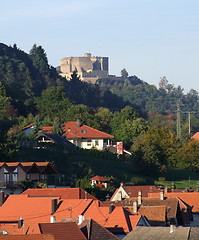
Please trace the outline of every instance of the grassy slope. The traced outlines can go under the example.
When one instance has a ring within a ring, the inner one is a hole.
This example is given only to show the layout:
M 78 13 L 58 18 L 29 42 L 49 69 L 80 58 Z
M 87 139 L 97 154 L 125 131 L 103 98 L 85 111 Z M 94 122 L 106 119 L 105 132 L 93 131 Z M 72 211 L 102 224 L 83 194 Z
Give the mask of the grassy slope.
M 133 184 L 140 183 L 140 179 L 146 179 L 146 177 L 136 174 L 136 168 L 132 165 L 123 163 L 118 161 L 114 161 L 102 159 L 97 158 L 89 156 L 73 155 L 67 156 L 69 155 L 63 153 L 45 150 L 29 149 L 22 149 L 18 157 L 19 161 L 48 161 L 54 163 L 56 168 L 60 172 L 67 173 L 71 173 L 71 168 L 75 172 L 76 170 L 81 172 L 81 168 L 78 166 L 82 166 L 82 171 L 84 171 L 84 168 L 90 168 L 95 175 L 100 175 L 110 177 L 112 176 L 116 178 L 120 181 L 122 181 L 128 184 Z M 184 188 L 190 185 L 194 188 L 199 187 L 199 173 L 186 170 L 176 170 L 172 169 L 167 172 L 165 176 L 165 181 L 156 181 L 155 184 L 161 184 L 171 186 L 173 181 L 177 188 Z M 148 184 L 152 184 L 149 178 Z M 155 175 L 154 178 L 155 181 Z

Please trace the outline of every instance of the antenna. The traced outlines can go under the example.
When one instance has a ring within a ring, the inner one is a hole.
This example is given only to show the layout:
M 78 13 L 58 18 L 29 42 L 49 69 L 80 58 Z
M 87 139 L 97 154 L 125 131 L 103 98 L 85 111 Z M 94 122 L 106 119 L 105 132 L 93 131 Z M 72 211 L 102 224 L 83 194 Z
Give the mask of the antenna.
M 181 137 L 181 129 L 180 114 L 180 100 L 177 100 L 177 139 L 179 139 L 180 141 Z

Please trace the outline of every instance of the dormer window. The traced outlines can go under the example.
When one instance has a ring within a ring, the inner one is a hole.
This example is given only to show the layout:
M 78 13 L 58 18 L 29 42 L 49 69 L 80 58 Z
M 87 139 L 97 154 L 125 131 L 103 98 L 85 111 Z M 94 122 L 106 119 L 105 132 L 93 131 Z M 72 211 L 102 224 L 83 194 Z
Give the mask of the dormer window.
M 87 133 L 87 131 L 85 130 L 81 130 L 82 133 Z
M 18 168 L 16 168 L 13 172 L 12 179 L 14 183 L 17 182 L 18 178 Z

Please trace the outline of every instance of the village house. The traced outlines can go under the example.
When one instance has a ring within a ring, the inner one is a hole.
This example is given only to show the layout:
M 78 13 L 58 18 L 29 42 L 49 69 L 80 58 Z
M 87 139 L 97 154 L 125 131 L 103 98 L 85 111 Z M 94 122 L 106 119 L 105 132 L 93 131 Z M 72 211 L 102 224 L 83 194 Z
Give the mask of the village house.
M 16 187 L 18 186 L 20 181 L 27 180 L 31 180 L 36 183 L 39 181 L 44 182 L 42 183 L 47 183 L 47 176 L 50 175 L 55 175 L 58 173 L 57 172 L 53 166 L 48 162 L 1 162 L 0 165 L 0 187 L 3 188 L 11 188 Z
M 77 121 L 78 122 L 68 122 L 63 125 L 64 132 L 64 136 L 66 136 L 66 140 L 67 139 L 78 147 L 88 149 L 95 148 L 99 150 L 104 150 L 107 146 L 112 145 L 112 141 L 115 137 L 111 135 L 95 129 L 82 124 Z
M 127 198 L 137 197 L 139 189 L 142 193 L 142 197 L 146 197 L 153 192 L 160 192 L 160 190 L 154 185 L 135 186 L 124 186 L 122 182 L 120 186 L 120 187 L 115 191 L 110 200 L 114 202 L 117 201 L 121 201 Z
M 46 133 L 40 132 L 39 132 L 35 139 L 38 143 L 54 143 L 65 146 L 74 147 L 76 146 L 70 142 L 65 138 L 57 134 Z
M 115 137 L 111 135 L 95 129 L 88 126 L 80 123 L 79 121 L 75 122 L 70 121 L 72 122 L 67 122 L 63 124 L 63 129 L 64 133 L 63 136 L 65 136 L 68 141 L 69 141 L 76 146 L 81 147 L 79 148 L 89 149 L 94 148 L 100 150 L 105 150 L 108 146 L 112 145 L 112 142 L 114 138 Z M 43 134 L 51 134 L 52 132 L 53 127 L 52 126 L 48 127 L 43 126 L 41 130 Z M 34 125 L 30 124 L 32 125 L 27 126 L 24 130 L 25 135 L 30 134 L 32 130 L 33 132 L 34 126 Z
M 15 234 L 41 234 L 38 223 L 57 223 L 65 219 L 78 219 L 80 215 L 84 219 L 91 219 L 111 232 L 116 236 L 124 236 L 132 230 L 136 226 L 150 226 L 146 218 L 140 215 L 135 215 L 126 210 L 123 206 L 115 204 L 115 205 L 108 203 L 103 203 L 96 199 L 91 195 L 82 190 L 77 188 L 73 189 L 67 188 L 54 189 L 48 188 L 50 189 L 29 189 L 19 195 L 11 195 L 7 197 L 7 199 L 2 200 L 2 205 L 0 208 L 0 230 L 12 235 Z
M 108 240 L 119 240 L 119 239 L 105 228 L 97 223 L 93 219 L 89 218 L 84 219 L 83 216 L 79 216 L 79 218 L 71 219 L 73 218 L 67 218 L 63 219 L 58 223 L 43 223 L 39 224 L 39 226 L 41 233 L 46 233 L 44 234 L 52 233 L 56 240 L 68 239 L 87 240 L 95 240 L 99 239 Z
M 199 196 L 199 192 L 168 192 L 165 188 L 164 195 L 166 197 L 176 197 L 180 199 L 182 201 L 191 207 L 193 218 L 191 224 L 190 222 L 190 226 L 195 227 L 195 226 L 199 226 L 199 200 L 198 202 Z M 157 193 L 154 193 L 150 196 L 153 197 L 157 197 Z
M 131 213 L 143 215 L 146 217 L 149 222 L 151 226 L 167 226 L 171 225 L 190 226 L 190 223 L 193 219 L 191 208 L 190 206 L 176 197 L 164 197 L 164 194 L 162 190 L 159 194 L 159 197 L 142 197 L 141 191 L 138 192 L 138 197 L 136 198 L 131 198 L 125 199 L 122 203 Z
M 110 180 L 104 177 L 96 175 L 97 176 L 95 176 L 91 178 L 90 177 L 91 185 L 91 186 L 95 186 L 95 185 L 101 188 L 102 187 L 108 188 L 106 187 L 108 187 L 108 183 Z

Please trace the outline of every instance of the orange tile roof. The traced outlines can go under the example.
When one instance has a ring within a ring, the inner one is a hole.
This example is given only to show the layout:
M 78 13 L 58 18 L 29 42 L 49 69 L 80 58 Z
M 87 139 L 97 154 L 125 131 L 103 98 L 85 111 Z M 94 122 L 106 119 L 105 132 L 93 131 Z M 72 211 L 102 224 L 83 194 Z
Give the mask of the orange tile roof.
M 87 193 L 83 190 L 79 188 L 48 188 L 46 189 L 28 189 L 21 194 L 23 194 L 31 196 L 59 196 L 63 199 L 96 199 L 96 198 L 88 193 Z
M 137 225 L 139 221 L 142 216 L 140 215 L 129 215 L 129 217 L 131 224 L 133 230 Z
M 110 181 L 110 180 L 104 177 L 96 175 L 97 176 L 95 176 L 91 178 L 90 179 L 90 180 L 94 180 L 104 182 Z
M 191 138 L 191 139 L 198 140 L 199 140 L 199 132 L 196 132 Z
M 166 220 L 166 205 L 161 205 L 163 206 L 141 206 L 138 211 L 138 214 L 143 215 L 149 220 L 147 221 L 158 221 L 165 222 Z
M 24 235 L 4 235 L 0 236 L 0 240 L 55 240 L 54 236 L 51 234 L 38 234 L 28 235 L 22 234 Z
M 24 131 L 26 129 L 33 126 L 35 124 L 33 123 L 30 124 L 23 128 Z
M 185 193 L 179 192 L 167 192 L 169 193 L 164 193 L 164 196 L 167 197 L 177 197 L 190 206 L 193 207 L 192 210 L 193 214 L 195 212 L 199 212 L 199 200 L 198 202 L 199 196 L 199 192 L 183 192 Z M 156 197 L 157 195 L 157 193 L 152 193 L 152 197 Z
M 152 192 L 160 192 L 160 190 L 154 185 L 146 185 L 142 186 L 122 186 L 123 188 L 129 196 L 129 197 L 133 198 L 131 197 L 137 197 L 138 195 L 138 191 L 141 190 L 142 192 L 142 197 L 148 197 L 148 193 L 149 194 Z M 113 194 L 110 200 L 112 200 L 115 195 L 118 192 L 119 188 L 117 188 Z
M 6 165 L 10 167 L 14 167 L 19 165 L 21 163 L 19 162 L 5 162 Z
M 52 131 L 53 127 L 51 126 L 47 126 L 49 127 L 44 126 L 43 128 L 42 126 L 42 132 L 48 133 L 52 133 Z
M 85 138 L 91 138 L 102 139 L 100 138 L 107 139 L 112 139 L 115 137 L 111 135 L 95 129 L 90 127 L 86 125 L 81 125 L 81 123 L 79 127 L 77 127 L 77 122 L 68 122 L 64 124 L 63 123 L 63 128 L 65 133 L 63 134 L 66 135 L 67 139 L 73 139 L 78 138 L 76 139 Z
M 167 213 L 167 217 L 174 218 L 176 217 L 177 213 L 178 206 L 179 200 L 178 198 L 174 197 L 168 197 L 163 200 L 160 200 L 160 197 L 143 197 L 142 200 L 141 207 L 144 206 L 166 206 Z M 123 201 L 122 200 L 123 205 L 129 207 L 133 206 L 133 202 L 138 200 L 138 198 L 129 198 Z
M 50 233 L 54 236 L 56 240 L 64 240 L 68 239 L 79 240 L 87 240 L 87 239 L 79 228 L 75 222 L 69 222 L 67 223 L 43 223 L 39 224 L 39 225 L 41 232 L 41 233 L 46 234 Z
M 57 199 L 58 203 L 58 210 L 52 215 L 56 217 L 56 221 L 60 221 L 63 217 L 77 217 L 82 214 L 85 210 L 91 203 L 94 200 L 90 199 L 87 200 L 83 199 L 60 199 L 60 197 L 28 197 L 28 195 L 20 194 L 22 195 L 10 195 L 3 205 L 0 208 L 0 222 L 7 221 L 17 221 L 21 216 L 25 223 L 25 229 L 21 228 L 21 230 L 17 230 L 15 234 L 21 234 L 21 231 L 28 232 L 28 234 L 35 234 L 39 233 L 38 223 L 49 223 L 52 211 L 52 199 Z M 14 224 L 13 227 L 8 226 L 8 231 L 14 231 Z M 7 230 L 6 223 L 3 230 Z
M 121 228 L 126 232 L 128 232 L 132 230 L 132 228 L 130 224 L 128 216 L 131 215 L 121 206 L 119 206 L 115 207 L 111 213 L 109 213 L 109 206 L 103 206 L 103 203 L 101 203 L 97 200 L 94 200 L 90 207 L 87 209 L 84 215 L 87 218 L 91 218 L 95 221 L 102 226 L 106 228 Z

